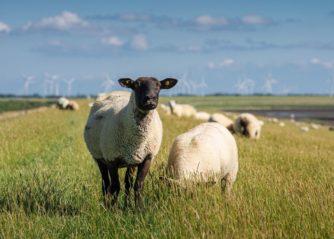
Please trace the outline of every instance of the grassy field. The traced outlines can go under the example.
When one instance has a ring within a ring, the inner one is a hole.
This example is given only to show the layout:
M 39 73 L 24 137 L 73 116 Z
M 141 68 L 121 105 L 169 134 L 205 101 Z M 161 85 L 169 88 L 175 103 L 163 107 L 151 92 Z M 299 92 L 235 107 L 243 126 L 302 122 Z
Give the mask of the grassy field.
M 279 109 L 283 110 L 304 109 L 334 109 L 334 98 L 325 96 L 258 96 L 210 96 L 206 97 L 176 97 L 178 103 L 189 103 L 195 106 L 197 109 L 210 111 L 212 112 L 222 110 L 232 110 L 244 109 L 252 110 L 250 109 L 263 110 L 275 110 Z M 165 103 L 169 100 L 168 97 L 162 99 L 162 102 Z
M 6 112 L 9 111 L 26 110 L 43 106 L 48 106 L 55 102 L 53 102 L 41 99 L 26 100 L 24 99 L 0 99 L 0 113 Z
M 77 112 L 62 111 L 52 109 L 0 122 L 0 238 L 334 238 L 334 134 L 324 127 L 304 133 L 292 123 L 286 121 L 286 127 L 282 128 L 273 123 L 265 122 L 262 137 L 259 141 L 253 141 L 237 136 L 240 168 L 232 194 L 229 198 L 222 197 L 219 186 L 208 187 L 202 186 L 186 191 L 167 187 L 158 178 L 162 174 L 173 139 L 179 134 L 197 125 L 199 121 L 188 119 L 180 119 L 160 113 L 164 126 L 164 135 L 162 147 L 145 182 L 145 212 L 138 212 L 132 207 L 124 209 L 124 195 L 120 196 L 118 207 L 107 211 L 102 204 L 100 175 L 96 166 L 88 153 L 83 140 L 83 130 L 88 113 L 87 101 L 81 101 L 81 110 Z M 201 110 L 211 106 L 215 101 L 209 97 L 206 104 L 204 99 L 198 100 L 203 103 Z M 226 107 L 231 107 L 237 105 L 232 98 L 222 98 L 222 102 L 229 102 Z M 328 103 L 305 98 L 301 101 L 324 105 Z M 235 99 L 247 106 L 248 99 L 242 97 Z M 272 99 L 273 105 L 280 104 L 279 100 Z M 120 173 L 123 180 L 124 169 Z M 289 105 L 295 104 L 287 101 Z

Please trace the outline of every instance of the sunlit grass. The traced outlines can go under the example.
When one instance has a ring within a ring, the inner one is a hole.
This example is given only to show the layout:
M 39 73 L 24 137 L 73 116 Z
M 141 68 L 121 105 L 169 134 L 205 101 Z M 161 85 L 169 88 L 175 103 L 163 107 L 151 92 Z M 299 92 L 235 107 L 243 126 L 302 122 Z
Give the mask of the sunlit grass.
M 264 238 L 272 237 L 285 238 L 333 238 L 334 231 L 334 134 L 324 127 L 304 133 L 292 123 L 286 121 L 286 127 L 280 128 L 277 124 L 266 122 L 263 131 L 262 137 L 258 142 L 236 136 L 239 150 L 240 170 L 230 198 L 222 197 L 219 186 L 208 187 L 202 186 L 188 190 L 167 187 L 158 177 L 163 174 L 169 150 L 175 136 L 197 125 L 199 121 L 188 119 L 179 119 L 161 114 L 164 126 L 164 135 L 162 147 L 145 182 L 145 212 L 136 212 L 133 207 L 124 208 L 124 194 L 120 195 L 118 207 L 107 211 L 102 204 L 100 175 L 83 142 L 83 129 L 88 113 L 87 101 L 81 101 L 81 110 L 77 112 L 62 111 L 52 109 L 9 120 L 0 121 L 0 238 L 141 238 Z M 124 170 L 121 170 L 121 182 L 123 182 Z

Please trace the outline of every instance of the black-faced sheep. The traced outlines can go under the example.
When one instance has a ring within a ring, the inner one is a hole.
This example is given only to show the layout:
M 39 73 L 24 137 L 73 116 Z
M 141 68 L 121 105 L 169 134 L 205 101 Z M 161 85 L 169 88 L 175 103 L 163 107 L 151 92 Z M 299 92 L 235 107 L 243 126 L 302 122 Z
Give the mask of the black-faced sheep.
M 136 168 L 138 168 L 134 186 L 136 207 L 141 207 L 142 202 L 141 197 L 144 181 L 150 167 L 151 162 L 159 151 L 162 138 L 162 124 L 156 109 L 158 102 L 160 89 L 168 89 L 174 87 L 178 80 L 170 78 L 160 81 L 152 77 L 141 77 L 134 81 L 128 78 L 119 79 L 119 85 L 132 89 L 132 93 L 117 92 L 109 94 L 109 96 L 101 98 L 95 102 L 92 108 L 85 128 L 84 135 L 86 144 L 91 154 L 95 160 L 100 170 L 102 177 L 102 190 L 107 199 L 110 198 L 112 204 L 115 204 L 120 190 L 120 184 L 118 174 L 118 169 L 122 167 L 127 167 L 125 179 L 125 192 L 128 203 L 130 190 L 133 185 L 133 176 Z
M 252 114 L 248 113 L 242 113 L 244 114 L 240 114 L 235 121 L 234 126 L 234 131 L 252 139 L 259 139 L 261 134 L 261 129 L 262 125 L 258 119 Z

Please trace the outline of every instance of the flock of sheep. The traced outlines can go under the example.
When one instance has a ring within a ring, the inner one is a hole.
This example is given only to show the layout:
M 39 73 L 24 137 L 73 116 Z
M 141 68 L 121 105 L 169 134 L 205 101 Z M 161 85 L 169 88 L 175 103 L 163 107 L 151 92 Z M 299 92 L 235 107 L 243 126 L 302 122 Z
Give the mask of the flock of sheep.
M 130 203 L 131 188 L 134 189 L 136 207 L 141 208 L 142 204 L 142 196 L 145 178 L 152 162 L 160 149 L 163 133 L 162 123 L 157 110 L 160 90 L 173 88 L 177 83 L 177 79 L 169 78 L 160 81 L 152 77 L 141 77 L 135 80 L 128 78 L 119 79 L 119 84 L 123 87 L 129 88 L 133 92 L 119 91 L 99 95 L 94 103 L 90 104 L 91 110 L 84 131 L 86 145 L 100 171 L 102 179 L 102 191 L 106 205 L 113 205 L 117 202 L 117 198 L 120 191 L 120 185 L 118 169 L 126 167 L 125 184 L 126 206 Z M 160 104 L 160 108 L 168 115 L 174 115 L 178 117 L 191 117 L 204 122 L 176 137 L 170 149 L 166 170 L 168 177 L 163 179 L 184 187 L 201 182 L 212 184 L 221 181 L 222 192 L 230 193 L 238 172 L 238 148 L 233 134 L 237 133 L 252 139 L 259 139 L 263 122 L 250 113 L 243 113 L 232 119 L 221 113 L 197 112 L 193 106 L 186 104 L 178 104 L 173 100 L 166 104 Z M 58 108 L 63 109 L 78 110 L 79 106 L 76 102 L 61 97 L 57 104 Z M 302 131 L 307 132 L 311 129 L 316 129 L 321 126 L 316 124 L 305 125 L 291 119 Z M 267 118 L 269 122 L 277 123 L 281 128 L 286 124 L 275 118 Z
M 118 173 L 119 168 L 126 167 L 125 186 L 126 203 L 130 203 L 130 189 L 134 187 L 136 207 L 141 207 L 142 201 L 141 197 L 145 178 L 152 162 L 159 150 L 163 134 L 162 124 L 157 109 L 160 90 L 173 88 L 178 80 L 170 78 L 160 81 L 151 77 L 141 77 L 136 80 L 125 78 L 119 79 L 119 84 L 124 87 L 132 89 L 131 93 L 119 91 L 99 96 L 92 106 L 84 132 L 85 141 L 88 149 L 98 166 L 102 177 L 102 191 L 106 201 L 112 205 L 116 203 L 120 188 Z M 238 168 L 238 151 L 236 142 L 231 132 L 236 132 L 255 139 L 259 139 L 262 125 L 252 114 L 241 114 L 234 122 L 222 114 L 217 113 L 212 115 L 205 112 L 196 112 L 193 106 L 177 104 L 174 100 L 167 105 L 160 105 L 167 114 L 174 114 L 180 117 L 194 117 L 208 122 L 202 123 L 177 137 L 171 148 L 167 165 L 167 171 L 171 180 L 181 185 L 186 185 L 190 182 L 214 182 L 221 181 L 223 191 L 229 192 L 237 176 Z M 138 172 L 135 177 L 136 167 Z

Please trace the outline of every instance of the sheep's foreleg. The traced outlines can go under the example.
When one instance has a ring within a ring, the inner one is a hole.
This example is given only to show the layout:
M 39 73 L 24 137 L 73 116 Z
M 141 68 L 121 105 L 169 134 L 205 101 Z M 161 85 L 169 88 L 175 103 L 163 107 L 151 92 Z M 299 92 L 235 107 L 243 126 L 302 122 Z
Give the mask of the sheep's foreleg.
M 109 173 L 111 182 L 110 187 L 108 191 L 108 197 L 112 198 L 111 199 L 111 205 L 115 205 L 117 201 L 118 196 L 120 189 L 120 184 L 119 180 L 118 169 L 117 165 L 111 164 L 113 165 L 108 165 Z
M 102 192 L 104 197 L 107 194 L 109 186 L 110 186 L 110 181 L 108 172 L 108 168 L 107 165 L 100 162 L 102 160 L 96 160 L 97 163 L 102 177 Z
M 125 177 L 125 188 L 126 202 L 125 200 L 126 206 L 130 205 L 130 191 L 133 186 L 133 177 L 135 173 L 135 166 L 128 166 L 127 169 Z
M 135 203 L 137 208 L 142 208 L 142 194 L 144 185 L 144 181 L 147 174 L 149 170 L 152 159 L 152 155 L 148 155 L 140 165 L 138 165 L 138 170 L 136 179 L 134 187 L 135 195 Z

